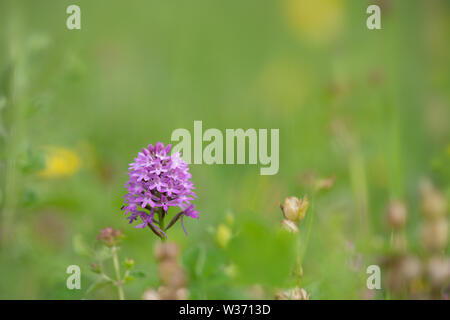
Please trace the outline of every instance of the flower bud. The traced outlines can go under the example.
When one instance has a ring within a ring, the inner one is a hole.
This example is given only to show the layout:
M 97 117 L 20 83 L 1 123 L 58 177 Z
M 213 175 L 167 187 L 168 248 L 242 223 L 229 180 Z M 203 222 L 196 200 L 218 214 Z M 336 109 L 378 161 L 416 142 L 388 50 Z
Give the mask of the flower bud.
M 107 228 L 101 230 L 97 238 L 101 242 L 108 247 L 111 247 L 119 245 L 124 236 L 122 230 L 118 229 L 119 230 L 116 230 L 111 227 L 107 227 Z
M 394 201 L 388 206 L 387 211 L 387 219 L 390 227 L 395 230 L 399 230 L 403 228 L 405 226 L 407 218 L 407 211 L 406 207 L 404 203 L 400 201 Z
M 304 217 L 306 213 L 306 211 L 309 205 L 309 203 L 306 196 L 305 196 L 301 199 L 296 198 L 298 197 L 289 197 L 285 199 L 283 205 L 281 205 L 281 208 L 286 219 L 293 221 L 301 221 Z
M 130 269 L 134 266 L 134 262 L 135 263 L 133 259 L 131 259 L 127 258 L 127 260 L 126 258 L 124 262 L 126 269 L 130 270 L 128 269 Z
M 92 263 L 90 266 L 91 272 L 92 270 L 95 274 L 96 273 L 100 274 L 102 271 L 100 264 L 96 263 Z
M 293 233 L 297 233 L 299 231 L 298 227 L 296 223 L 290 220 L 284 219 L 281 223 L 282 228 L 287 231 Z
M 230 228 L 224 224 L 220 224 L 217 229 L 216 236 L 215 238 L 217 243 L 220 247 L 225 248 L 228 244 L 231 239 L 232 235 Z

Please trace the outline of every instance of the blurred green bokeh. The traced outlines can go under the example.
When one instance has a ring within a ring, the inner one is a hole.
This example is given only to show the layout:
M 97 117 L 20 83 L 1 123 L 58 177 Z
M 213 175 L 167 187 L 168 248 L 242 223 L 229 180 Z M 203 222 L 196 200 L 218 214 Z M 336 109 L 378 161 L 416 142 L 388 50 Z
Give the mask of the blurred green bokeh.
M 169 237 L 180 244 L 192 298 L 251 298 L 250 282 L 263 285 L 268 298 L 276 288 L 291 285 L 288 273 L 282 280 L 276 264 L 291 261 L 289 250 L 297 250 L 297 244 L 288 245 L 273 227 L 283 219 L 278 205 L 286 196 L 307 194 L 313 204 L 300 226 L 300 247 L 311 221 L 311 234 L 303 259 L 303 283 L 313 299 L 361 299 L 366 285 L 366 266 L 378 263 L 380 257 L 388 252 L 391 235 L 384 214 L 390 200 L 399 199 L 408 204 L 408 222 L 405 233 L 410 251 L 423 255 L 418 235 L 420 224 L 419 183 L 427 177 L 450 198 L 450 2 L 445 0 L 414 1 L 304 0 L 209 0 L 173 1 L 1 0 L 0 5 L 0 167 L 2 230 L 12 237 L 3 243 L 0 254 L 0 299 L 47 299 L 116 298 L 116 292 L 106 289 L 94 294 L 85 294 L 95 275 L 88 268 L 93 259 L 88 253 L 99 230 L 109 226 L 123 229 L 126 236 L 119 255 L 133 258 L 145 276 L 124 288 L 127 298 L 140 299 L 145 289 L 159 286 L 152 246 L 159 240 L 150 232 L 130 226 L 120 210 L 128 166 L 140 148 L 157 141 L 169 143 L 172 131 L 178 127 L 193 131 L 193 120 L 202 120 L 205 128 L 278 128 L 280 132 L 280 168 L 277 175 L 261 176 L 257 165 L 191 165 L 201 219 L 185 221 L 189 237 L 177 226 Z M 234 215 L 230 248 L 223 249 L 215 243 L 215 231 L 228 212 Z M 51 150 L 59 150 L 70 168 L 59 174 L 42 174 Z M 367 5 L 378 2 L 382 7 L 382 31 L 366 29 Z M 82 290 L 66 289 L 66 267 L 75 264 L 82 268 Z M 81 7 L 82 30 L 66 29 L 66 7 L 75 3 Z M 334 186 L 327 192 L 313 193 L 308 180 L 336 176 Z M 280 255 L 261 240 L 261 231 L 284 251 Z M 348 268 L 355 252 L 362 258 L 361 267 Z M 241 276 L 228 272 L 224 269 L 240 266 Z M 384 290 L 375 297 L 388 298 Z M 261 264 L 254 274 L 255 263 Z

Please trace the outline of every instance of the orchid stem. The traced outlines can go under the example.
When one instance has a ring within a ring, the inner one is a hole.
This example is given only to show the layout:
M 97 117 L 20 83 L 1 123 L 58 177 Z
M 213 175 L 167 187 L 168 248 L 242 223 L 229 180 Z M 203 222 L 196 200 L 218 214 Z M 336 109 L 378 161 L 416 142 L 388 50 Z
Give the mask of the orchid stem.
M 162 231 L 164 231 L 164 219 L 165 217 L 161 208 L 158 212 L 159 220 L 159 226 Z M 164 241 L 165 243 L 166 239 L 165 237 L 161 237 L 163 243 Z

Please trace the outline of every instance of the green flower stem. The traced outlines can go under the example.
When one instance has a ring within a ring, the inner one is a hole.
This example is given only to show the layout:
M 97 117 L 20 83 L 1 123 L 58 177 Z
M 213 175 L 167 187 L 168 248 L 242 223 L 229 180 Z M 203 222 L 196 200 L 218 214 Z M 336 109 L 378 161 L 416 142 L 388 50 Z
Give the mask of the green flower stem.
M 300 258 L 299 256 L 300 266 L 303 262 L 304 256 L 305 256 L 309 241 L 311 233 L 313 223 L 314 215 L 315 209 L 314 211 L 315 197 L 315 191 L 312 195 L 311 200 L 311 206 L 308 223 L 306 234 L 306 237 L 304 241 L 303 247 L 301 251 Z
M 101 273 L 100 275 L 100 279 L 101 278 L 108 281 L 114 282 L 113 279 L 112 279 L 107 275 L 105 273 Z
M 113 262 L 117 280 L 117 284 L 116 284 L 118 291 L 119 298 L 120 300 L 124 300 L 123 284 L 121 280 L 120 271 L 120 269 L 118 257 L 118 253 L 117 253 L 119 249 L 118 247 L 113 247 L 112 250 L 112 254 Z

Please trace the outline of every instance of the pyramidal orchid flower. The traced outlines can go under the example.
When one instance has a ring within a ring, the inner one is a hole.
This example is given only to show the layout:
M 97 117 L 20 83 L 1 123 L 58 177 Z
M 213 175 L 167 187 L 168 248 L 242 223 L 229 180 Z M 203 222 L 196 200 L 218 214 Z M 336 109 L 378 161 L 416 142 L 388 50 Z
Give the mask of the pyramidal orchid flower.
M 125 186 L 128 192 L 124 197 L 124 204 L 121 209 L 126 213 L 129 223 L 140 221 L 136 228 L 148 228 L 159 237 L 163 239 L 167 238 L 166 231 L 170 228 L 179 220 L 186 234 L 187 234 L 183 222 L 183 217 L 186 216 L 197 219 L 199 213 L 191 202 L 197 197 L 193 191 L 194 187 L 187 163 L 182 160 L 178 152 L 170 155 L 171 145 L 164 146 L 162 142 L 157 142 L 155 146 L 151 145 L 141 151 L 130 165 L 128 171 L 129 179 Z M 177 207 L 180 211 L 176 213 L 167 225 L 164 223 L 170 207 Z

